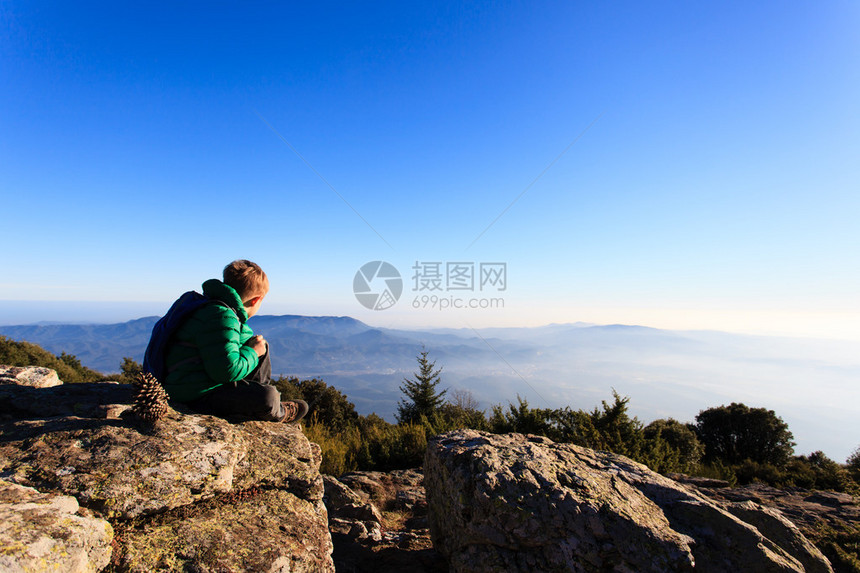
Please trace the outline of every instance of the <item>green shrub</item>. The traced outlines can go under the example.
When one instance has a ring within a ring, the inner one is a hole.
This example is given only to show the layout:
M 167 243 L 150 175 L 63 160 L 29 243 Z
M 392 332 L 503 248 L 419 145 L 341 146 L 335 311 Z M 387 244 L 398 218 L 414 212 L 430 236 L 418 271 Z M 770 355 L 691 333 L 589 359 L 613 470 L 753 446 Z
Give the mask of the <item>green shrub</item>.
M 789 461 L 786 467 L 785 472 L 787 480 L 791 482 L 790 485 L 806 489 L 815 489 L 817 481 L 816 472 L 805 459 L 798 457 Z
M 794 450 L 793 434 L 789 430 L 787 424 L 771 410 L 763 408 L 751 408 L 741 403 L 732 403 L 728 406 L 721 406 L 701 411 L 696 417 L 696 430 L 699 440 L 705 445 L 705 455 L 708 462 L 719 459 L 726 463 L 737 464 L 752 460 L 760 464 L 770 464 L 781 467 L 788 462 Z
M 698 468 L 704 449 L 691 426 L 672 420 L 657 420 L 646 427 L 635 417 L 631 417 L 628 412 L 629 398 L 621 396 L 613 390 L 613 402 L 602 401 L 600 407 L 595 407 L 592 411 L 574 410 L 569 407 L 558 409 L 531 408 L 524 398 L 517 396 L 517 404 L 509 403 L 507 408 L 495 404 L 487 426 L 494 433 L 515 432 L 542 435 L 560 443 L 571 443 L 592 449 L 608 451 L 629 457 L 661 473 L 676 472 L 689 473 Z
M 314 414 L 302 429 L 309 440 L 320 445 L 322 452 L 321 472 L 337 476 L 356 470 L 373 470 L 386 471 L 422 466 L 427 446 L 427 437 L 425 428 L 419 424 L 391 424 L 372 413 L 370 416 L 358 418 L 356 425 L 340 430 L 331 429 Z
M 775 486 L 782 486 L 786 481 L 787 476 L 782 470 L 773 464 L 765 463 L 761 463 L 751 460 L 747 460 L 733 466 L 735 473 L 740 484 L 747 484 L 756 482 L 763 483 Z
M 738 482 L 737 476 L 733 468 L 725 464 L 719 460 L 701 464 L 692 470 L 691 475 L 712 479 L 722 480 L 728 482 L 729 486 L 735 486 Z
M 656 420 L 647 425 L 642 432 L 647 442 L 657 441 L 654 447 L 659 447 L 659 440 L 665 441 L 668 445 L 668 450 L 665 455 L 665 460 L 666 469 L 655 469 L 663 474 L 670 471 L 685 473 L 689 473 L 700 464 L 704 451 L 704 447 L 698 439 L 693 426 L 689 424 L 684 424 L 671 418 Z
M 509 403 L 507 411 L 500 405 L 493 405 L 492 414 L 488 423 L 491 433 L 505 433 L 516 432 L 526 434 L 534 434 L 550 437 L 556 434 L 555 428 L 552 418 L 552 410 L 535 408 L 530 408 L 527 400 L 517 395 L 518 404 Z
M 422 466 L 427 444 L 427 433 L 425 425 L 412 423 L 394 425 L 387 422 L 375 414 L 360 418 L 358 425 L 362 441 L 362 446 L 358 459 L 361 469 L 386 471 L 394 469 L 401 469 Z
M 484 411 L 478 409 L 478 404 L 471 392 L 460 389 L 456 389 L 451 392 L 451 398 L 437 410 L 438 426 L 436 433 L 441 433 L 454 430 L 465 429 L 488 430 L 488 423 Z
M 23 367 L 32 366 L 47 367 L 57 371 L 58 377 L 65 383 L 93 382 L 105 379 L 105 376 L 98 372 L 82 366 L 79 360 L 73 355 L 62 353 L 57 357 L 46 350 L 35 344 L 23 341 L 19 342 L 0 335 L 0 364 Z
M 316 415 L 319 421 L 331 430 L 339 432 L 355 425 L 358 415 L 354 406 L 343 393 L 319 379 L 300 380 L 295 377 L 281 377 L 271 382 L 279 389 L 283 400 L 302 399 L 310 405 L 310 415 Z
M 839 464 L 829 458 L 822 451 L 817 451 L 807 456 L 800 456 L 796 458 L 798 462 L 804 463 L 810 467 L 815 478 L 813 488 L 820 489 L 838 491 L 845 491 L 850 480 L 850 476 L 847 470 Z M 791 473 L 787 472 L 789 478 L 793 481 Z
M 860 573 L 860 525 L 851 525 L 847 524 L 837 527 L 822 524 L 813 531 L 804 531 L 805 535 L 822 551 L 837 572 Z
M 328 428 L 325 424 L 320 422 L 317 416 L 313 415 L 303 428 L 304 433 L 309 440 L 319 445 L 322 453 L 321 473 L 337 476 L 359 469 L 357 454 L 361 446 L 361 435 L 356 427 L 347 428 L 341 431 L 334 431 Z

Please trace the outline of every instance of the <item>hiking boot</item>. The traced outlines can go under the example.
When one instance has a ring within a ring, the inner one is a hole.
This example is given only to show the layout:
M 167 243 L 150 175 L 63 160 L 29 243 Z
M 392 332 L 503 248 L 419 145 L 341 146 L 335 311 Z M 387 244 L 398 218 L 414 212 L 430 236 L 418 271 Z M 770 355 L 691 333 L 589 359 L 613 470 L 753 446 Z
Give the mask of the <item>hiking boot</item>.
M 309 412 L 309 406 L 304 400 L 291 400 L 289 401 L 280 402 L 284 410 L 284 416 L 278 421 L 284 423 L 294 423 L 299 421 Z

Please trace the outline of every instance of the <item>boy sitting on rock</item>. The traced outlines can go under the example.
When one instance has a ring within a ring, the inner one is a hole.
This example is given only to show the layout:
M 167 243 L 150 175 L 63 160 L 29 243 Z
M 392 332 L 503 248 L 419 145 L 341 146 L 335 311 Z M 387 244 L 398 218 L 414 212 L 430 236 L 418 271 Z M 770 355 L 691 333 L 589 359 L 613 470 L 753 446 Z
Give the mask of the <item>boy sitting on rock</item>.
M 161 381 L 171 400 L 185 403 L 196 412 L 219 416 L 282 422 L 297 422 L 308 413 L 308 404 L 300 400 L 282 402 L 278 390 L 270 384 L 271 366 L 267 343 L 261 335 L 255 335 L 245 321 L 256 314 L 269 289 L 268 277 L 257 264 L 247 260 L 237 260 L 226 266 L 223 272 L 223 281 L 211 279 L 202 284 L 204 298 L 197 293 L 186 293 L 182 298 L 194 297 L 198 302 L 184 307 L 193 309 L 177 321 L 180 325 L 170 335 L 164 347 L 163 365 L 166 372 Z M 181 298 L 169 312 L 183 306 Z

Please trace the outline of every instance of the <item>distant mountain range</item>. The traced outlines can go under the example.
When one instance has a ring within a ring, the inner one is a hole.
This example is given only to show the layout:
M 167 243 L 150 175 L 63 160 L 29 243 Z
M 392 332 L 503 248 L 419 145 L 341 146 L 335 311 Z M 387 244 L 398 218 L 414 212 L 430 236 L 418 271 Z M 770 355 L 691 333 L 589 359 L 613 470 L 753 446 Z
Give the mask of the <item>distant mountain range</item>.
M 534 328 L 443 329 L 422 331 L 376 328 L 349 317 L 254 316 L 248 324 L 269 341 L 275 373 L 305 378 L 319 377 L 345 393 L 361 413 L 375 412 L 393 421 L 401 380 L 416 371 L 416 356 L 423 346 L 443 369 L 443 386 L 470 390 L 485 408 L 525 397 L 532 406 L 592 409 L 610 398 L 613 389 L 631 398 L 630 410 L 644 422 L 667 416 L 690 422 L 701 409 L 736 402 L 772 409 L 790 424 L 801 453 L 819 449 L 841 462 L 860 442 L 860 343 L 752 336 L 706 331 L 673 331 L 626 325 L 556 324 Z M 0 335 L 33 342 L 56 354 L 65 352 L 76 355 L 84 365 L 106 373 L 117 371 L 125 355 L 141 361 L 156 316 L 113 324 L 43 324 L 0 327 Z

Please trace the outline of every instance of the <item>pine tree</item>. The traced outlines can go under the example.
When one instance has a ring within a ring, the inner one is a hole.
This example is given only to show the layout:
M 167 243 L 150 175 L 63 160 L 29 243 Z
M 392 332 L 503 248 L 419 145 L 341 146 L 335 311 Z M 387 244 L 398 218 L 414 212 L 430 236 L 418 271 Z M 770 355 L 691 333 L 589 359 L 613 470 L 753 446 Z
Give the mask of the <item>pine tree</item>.
M 443 368 L 435 369 L 435 362 L 428 359 L 429 350 L 422 350 L 417 357 L 419 371 L 414 373 L 414 378 L 404 378 L 404 383 L 400 388 L 406 399 L 402 399 L 398 405 L 397 419 L 401 423 L 414 423 L 419 421 L 422 415 L 429 419 L 444 403 L 444 396 L 448 389 L 439 392 L 436 388 L 441 381 L 440 374 Z

